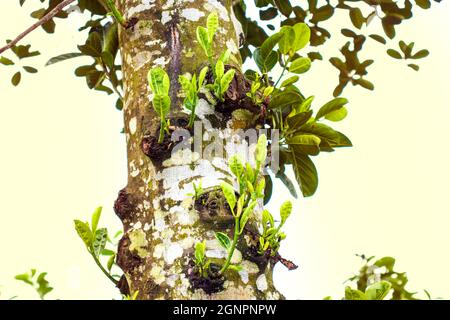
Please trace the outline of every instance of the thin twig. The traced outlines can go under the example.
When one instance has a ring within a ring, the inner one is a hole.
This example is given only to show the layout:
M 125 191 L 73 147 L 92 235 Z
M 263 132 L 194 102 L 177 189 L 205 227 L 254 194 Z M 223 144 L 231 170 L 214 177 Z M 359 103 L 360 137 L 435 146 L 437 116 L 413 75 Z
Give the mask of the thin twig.
M 65 0 L 59 4 L 33 25 L 27 29 L 4 47 L 0 48 L 0 54 L 12 48 L 13 47 L 21 40 L 30 33 L 42 25 L 49 21 L 65 8 L 66 6 L 75 1 L 76 0 Z

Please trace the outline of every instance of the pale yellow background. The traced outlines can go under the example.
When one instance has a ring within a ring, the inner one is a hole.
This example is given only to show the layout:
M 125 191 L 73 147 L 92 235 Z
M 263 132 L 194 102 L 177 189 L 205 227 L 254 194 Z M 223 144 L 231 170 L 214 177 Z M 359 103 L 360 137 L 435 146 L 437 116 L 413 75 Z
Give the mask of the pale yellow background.
M 392 255 L 398 259 L 398 269 L 409 272 L 411 290 L 428 289 L 434 297 L 450 297 L 448 272 L 450 268 L 450 209 L 448 187 L 450 179 L 450 82 L 450 3 L 445 1 L 428 11 L 417 11 L 414 19 L 400 27 L 400 39 L 416 42 L 417 48 L 429 48 L 431 56 L 419 63 L 422 70 L 418 73 L 386 56 L 384 47 L 369 40 L 363 56 L 377 61 L 370 69 L 369 78 L 377 85 L 374 93 L 357 88 L 344 92 L 350 101 L 348 118 L 336 126 L 352 138 L 354 148 L 321 155 L 316 160 L 321 180 L 319 190 L 313 198 L 298 200 L 295 205 L 295 213 L 287 227 L 288 237 L 282 247 L 283 255 L 299 264 L 301 268 L 290 272 L 277 265 L 275 276 L 278 287 L 289 299 L 306 298 L 320 299 L 329 294 L 337 298 L 342 295 L 344 280 L 360 266 L 354 253 L 364 253 L 377 256 Z M 73 77 L 73 68 L 81 61 L 74 61 L 43 68 L 46 58 L 75 50 L 75 44 L 83 42 L 83 36 L 75 32 L 81 17 L 76 15 L 57 26 L 57 35 L 49 37 L 39 30 L 27 38 L 45 55 L 28 60 L 30 64 L 42 66 L 38 75 L 25 75 L 20 86 L 14 89 L 9 82 L 15 67 L 0 67 L 0 286 L 2 300 L 18 294 L 21 298 L 36 298 L 31 289 L 13 280 L 14 275 L 33 267 L 46 271 L 55 289 L 47 298 L 80 299 L 109 299 L 119 297 L 113 287 L 96 267 L 73 230 L 72 222 L 74 218 L 88 219 L 93 209 L 102 204 L 105 208 L 102 222 L 115 231 L 121 227 L 111 208 L 117 193 L 126 183 L 126 165 L 121 113 L 114 110 L 114 99 L 89 91 L 81 78 Z M 337 79 L 337 72 L 325 62 L 313 66 L 312 71 L 300 81 L 304 93 L 316 96 L 316 107 L 329 100 Z M 19 33 L 32 21 L 15 0 L 3 1 L 0 28 L 1 41 Z M 289 196 L 285 188 L 277 183 L 274 201 L 271 206 L 274 210 Z M 335 49 L 343 40 L 337 35 L 326 48 Z M 342 23 L 334 19 L 336 27 L 347 25 L 347 17 L 342 16 Z M 24 8 L 35 8 L 31 0 Z

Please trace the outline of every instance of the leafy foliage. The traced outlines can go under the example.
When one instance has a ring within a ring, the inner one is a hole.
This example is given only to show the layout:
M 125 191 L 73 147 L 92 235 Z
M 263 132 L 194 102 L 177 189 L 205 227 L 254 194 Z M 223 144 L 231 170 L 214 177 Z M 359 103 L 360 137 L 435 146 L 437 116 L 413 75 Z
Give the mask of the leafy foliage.
M 255 151 L 255 158 L 256 164 L 254 168 L 248 163 L 244 165 L 237 155 L 234 156 L 229 159 L 229 167 L 231 171 L 235 176 L 239 187 L 239 197 L 237 197 L 233 186 L 225 182 L 221 183 L 220 187 L 227 202 L 234 219 L 234 228 L 233 239 L 223 232 L 216 232 L 215 236 L 219 243 L 227 252 L 227 258 L 220 271 L 221 275 L 230 268 L 238 271 L 241 267 L 231 265 L 231 260 L 237 244 L 241 235 L 243 234 L 245 227 L 252 216 L 258 201 L 264 197 L 265 179 L 260 174 L 261 166 L 265 160 L 267 155 L 267 139 L 265 135 L 260 135 Z
M 45 296 L 53 290 L 49 283 L 45 278 L 47 274 L 46 272 L 38 273 L 37 273 L 36 269 L 31 269 L 30 272 L 16 275 L 15 279 L 23 282 L 29 285 L 35 289 L 41 299 L 43 300 Z
M 286 238 L 285 233 L 281 232 L 281 228 L 285 223 L 292 211 L 292 203 L 288 201 L 282 204 L 280 208 L 280 214 L 281 220 L 278 226 L 275 226 L 275 221 L 273 217 L 269 211 L 265 210 L 262 213 L 262 221 L 261 219 L 262 232 L 259 238 L 259 248 L 258 250 L 259 254 L 263 254 L 267 251 L 272 257 L 277 253 L 280 246 L 280 242 Z
M 367 291 L 370 287 L 374 290 L 373 284 L 380 281 L 389 283 L 392 290 L 392 300 L 416 300 L 415 293 L 408 291 L 406 287 L 408 280 L 405 272 L 399 272 L 394 270 L 395 260 L 393 257 L 384 257 L 374 261 L 374 257 L 367 257 L 363 255 L 358 256 L 362 259 L 363 265 L 359 271 L 360 272 L 347 280 L 356 283 L 358 291 L 364 292 L 365 290 L 367 296 Z M 369 296 L 373 296 L 373 292 Z
M 336 98 L 323 105 L 314 118 L 311 107 L 314 97 L 305 98 L 296 85 L 301 75 L 309 70 L 311 63 L 310 58 L 300 56 L 298 51 L 306 47 L 310 39 L 311 32 L 308 26 L 302 22 L 291 26 L 284 26 L 278 32 L 267 38 L 255 52 L 254 59 L 261 73 L 251 70 L 246 72 L 247 76 L 252 79 L 251 91 L 247 94 L 258 106 L 267 101 L 269 122 L 271 128 L 280 130 L 280 171 L 275 174 L 288 188 L 293 196 L 297 196 L 291 180 L 284 174 L 286 165 L 292 165 L 297 182 L 304 196 L 308 197 L 313 195 L 317 189 L 318 183 L 318 174 L 311 157 L 316 156 L 321 152 L 332 152 L 335 148 L 352 146 L 350 140 L 343 134 L 324 124 L 321 120 L 326 120 L 334 122 L 343 120 L 347 114 L 345 106 L 348 102 L 346 98 Z M 278 62 L 283 69 L 282 73 L 273 86 L 270 80 L 270 72 Z
M 374 86 L 371 82 L 363 78 L 367 73 L 366 69 L 373 61 L 360 62 L 358 56 L 363 50 L 363 45 L 367 37 L 383 45 L 389 44 L 385 38 L 392 39 L 396 38 L 396 31 L 398 26 L 413 17 L 413 12 L 417 7 L 425 10 L 431 7 L 431 0 L 407 0 L 402 4 L 393 0 L 374 1 L 356 0 L 339 0 L 334 3 L 328 1 L 321 4 L 316 0 L 310 0 L 302 2 L 289 0 L 253 0 L 259 12 L 260 21 L 255 21 L 247 16 L 247 1 L 237 1 L 234 7 L 235 14 L 243 26 L 246 40 L 241 48 L 241 54 L 244 59 L 253 56 L 254 60 L 262 62 L 261 65 L 266 68 L 276 63 L 276 56 L 273 52 L 267 59 L 261 60 L 258 48 L 252 52 L 251 47 L 259 48 L 267 40 L 273 37 L 266 32 L 276 30 L 275 24 L 280 20 L 280 27 L 293 26 L 299 23 L 307 23 L 311 31 L 311 46 L 317 49 L 326 44 L 331 37 L 333 31 L 323 26 L 325 22 L 336 16 L 339 11 L 348 13 L 348 25 L 340 30 L 346 36 L 350 36 L 354 40 L 345 43 L 341 48 L 341 52 L 345 59 L 344 61 L 338 56 L 330 57 L 329 62 L 339 70 L 339 82 L 333 94 L 338 97 L 349 83 L 366 89 L 373 90 Z M 318 51 L 310 51 L 307 55 L 312 60 L 323 60 L 322 54 Z M 376 34 L 371 31 L 376 22 L 382 26 L 385 35 Z M 358 31 L 365 31 L 367 35 L 357 35 L 350 28 Z M 352 41 L 355 46 L 354 50 L 349 50 Z M 416 70 L 417 65 L 409 66 Z M 356 80 L 352 77 L 356 74 Z
M 19 61 L 40 55 L 40 51 L 30 51 L 32 45 L 14 45 L 11 49 L 15 56 L 18 61 L 14 62 L 13 60 L 8 58 L 4 56 L 0 56 L 0 64 L 7 66 L 15 66 L 19 67 Z M 18 86 L 22 79 L 22 70 L 16 70 L 11 78 L 11 82 L 13 86 Z M 36 68 L 26 65 L 22 66 L 22 68 L 25 72 L 33 74 L 39 72 Z M 7 42 L 8 43 L 12 42 L 9 39 Z
M 166 118 L 169 113 L 170 109 L 171 101 L 169 94 L 170 86 L 170 81 L 169 77 L 165 71 L 162 68 L 158 67 L 157 68 L 151 69 L 148 74 L 148 81 L 153 94 L 153 98 L 152 103 L 153 108 L 160 118 L 160 126 L 158 143 L 162 143 L 164 138 L 164 132 L 169 132 L 168 130 L 169 124 Z
M 194 74 L 192 77 L 191 74 L 181 75 L 179 78 L 179 82 L 182 88 L 185 97 L 184 101 L 184 105 L 191 113 L 189 121 L 188 127 L 192 127 L 194 123 L 195 119 L 195 109 L 198 102 L 198 96 L 200 91 L 204 86 L 205 78 L 209 68 L 205 66 L 199 73 L 198 77 Z
M 107 243 L 112 243 L 108 236 L 108 232 L 106 228 L 98 228 L 98 224 L 101 216 L 102 207 L 98 207 L 92 215 L 91 224 L 78 220 L 74 220 L 75 229 L 78 235 L 84 243 L 88 251 L 91 255 L 97 265 L 106 276 L 116 285 L 118 281 L 113 277 L 119 277 L 116 275 L 112 275 L 111 270 L 115 262 L 115 252 L 106 248 Z M 103 266 L 100 260 L 100 256 L 109 256 L 106 269 Z M 115 234 L 114 239 L 120 236 L 120 232 Z
M 209 266 L 211 262 L 210 260 L 206 258 L 205 254 L 206 248 L 206 241 L 202 241 L 204 242 L 200 242 L 196 243 L 195 247 L 194 258 L 194 262 L 197 269 L 198 275 L 199 273 L 202 277 L 206 277 Z
M 392 287 L 391 283 L 385 281 L 381 281 L 373 284 L 367 287 L 367 289 L 363 292 L 357 289 L 353 289 L 348 286 L 345 289 L 345 300 L 383 300 L 388 294 Z

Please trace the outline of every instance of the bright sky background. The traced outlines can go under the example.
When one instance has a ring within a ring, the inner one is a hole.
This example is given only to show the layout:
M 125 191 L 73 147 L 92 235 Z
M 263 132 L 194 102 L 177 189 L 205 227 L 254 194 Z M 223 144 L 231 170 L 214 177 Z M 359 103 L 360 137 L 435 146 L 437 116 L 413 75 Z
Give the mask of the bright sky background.
M 320 299 L 328 295 L 338 298 L 343 294 L 343 281 L 359 268 L 359 261 L 353 254 L 360 253 L 379 256 L 391 255 L 397 258 L 397 269 L 408 273 L 410 280 L 409 290 L 428 289 L 434 297 L 450 298 L 448 271 L 450 267 L 450 205 L 448 199 L 450 151 L 450 92 L 449 75 L 450 39 L 446 31 L 450 30 L 450 3 L 444 2 L 427 11 L 417 11 L 415 17 L 400 27 L 400 40 L 415 41 L 417 49 L 428 48 L 431 52 L 429 58 L 419 61 L 422 70 L 418 73 L 386 56 L 384 47 L 368 40 L 363 57 L 375 59 L 376 63 L 369 69 L 369 77 L 376 85 L 375 93 L 353 87 L 346 90 L 345 95 L 350 101 L 348 118 L 336 126 L 353 140 L 354 147 L 329 154 L 322 154 L 315 159 L 320 175 L 320 185 L 315 197 L 296 201 L 294 214 L 286 228 L 288 236 L 282 246 L 282 254 L 300 265 L 296 271 L 287 271 L 281 266 L 276 266 L 275 279 L 278 288 L 290 299 Z M 0 67 L 0 145 L 2 152 L 0 171 L 1 226 L 0 231 L 0 299 L 17 295 L 21 298 L 37 298 L 30 288 L 13 280 L 14 275 L 33 267 L 48 272 L 48 279 L 56 289 L 47 297 L 53 299 L 109 299 L 119 297 L 113 287 L 97 268 L 73 230 L 73 218 L 89 219 L 92 211 L 101 204 L 105 207 L 102 222 L 113 232 L 122 227 L 111 209 L 117 193 L 126 183 L 126 162 L 121 113 L 114 110 L 114 99 L 87 89 L 83 79 L 74 77 L 73 71 L 79 60 L 43 68 L 48 57 L 72 51 L 83 41 L 83 36 L 74 31 L 81 17 L 74 15 L 71 19 L 58 25 L 56 35 L 48 36 L 40 29 L 24 41 L 33 43 L 33 48 L 41 50 L 43 56 L 29 60 L 29 64 L 41 67 L 37 75 L 26 74 L 18 88 L 13 88 L 9 82 L 15 67 Z M 316 108 L 331 99 L 331 93 L 337 81 L 337 72 L 326 62 L 316 64 L 300 84 L 305 95 L 316 95 Z M 8 39 L 24 30 L 32 21 L 14 0 L 1 6 L 5 14 L 0 23 L 0 39 Z M 281 202 L 289 198 L 285 188 L 278 182 L 275 186 L 276 198 L 270 206 L 275 212 Z M 336 50 L 342 39 L 337 35 L 323 51 Z M 341 25 L 348 25 L 347 17 L 342 17 Z M 35 8 L 30 1 L 24 8 Z M 336 26 L 340 20 L 332 19 Z

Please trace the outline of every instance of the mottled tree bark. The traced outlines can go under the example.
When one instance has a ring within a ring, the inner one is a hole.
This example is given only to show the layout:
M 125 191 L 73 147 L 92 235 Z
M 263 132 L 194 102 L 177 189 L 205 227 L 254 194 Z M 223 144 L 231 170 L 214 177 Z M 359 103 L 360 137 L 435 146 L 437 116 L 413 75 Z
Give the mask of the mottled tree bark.
M 179 95 L 178 76 L 186 72 L 194 73 L 207 64 L 207 60 L 196 39 L 196 26 L 206 24 L 206 15 L 215 10 L 220 16 L 220 28 L 216 36 L 214 51 L 217 56 L 227 48 L 238 57 L 239 26 L 232 12 L 231 1 L 203 0 L 122 0 L 117 2 L 126 19 L 137 18 L 137 23 L 132 30 L 121 29 L 120 42 L 123 64 L 124 92 L 124 115 L 128 162 L 128 185 L 120 192 L 114 208 L 124 225 L 124 235 L 119 244 L 117 262 L 124 272 L 128 287 L 122 279 L 122 290 L 139 291 L 138 298 L 143 299 L 277 299 L 282 298 L 272 284 L 272 262 L 252 258 L 247 251 L 255 240 L 250 233 L 245 236 L 233 258 L 233 262 L 242 264 L 242 272 L 227 271 L 222 291 L 209 294 L 193 286 L 188 275 L 195 242 L 207 239 L 207 255 L 223 263 L 224 252 L 214 237 L 214 231 L 232 232 L 233 222 L 226 217 L 214 216 L 208 209 L 225 209 L 220 197 L 212 201 L 214 206 L 197 209 L 192 198 L 186 194 L 192 191 L 192 182 L 202 180 L 204 188 L 217 186 L 222 179 L 231 179 L 224 159 L 217 158 L 212 161 L 202 159 L 194 152 L 180 152 L 166 158 L 156 156 L 152 138 L 159 129 L 159 120 L 151 106 L 147 77 L 148 70 L 159 65 L 170 75 L 172 104 L 170 118 L 173 126 L 182 125 L 186 116 L 182 111 L 182 99 Z M 215 126 L 222 129 L 231 125 L 219 116 Z M 204 107 L 210 107 L 205 99 L 200 99 Z M 223 219 L 222 223 L 217 223 L 216 219 Z

